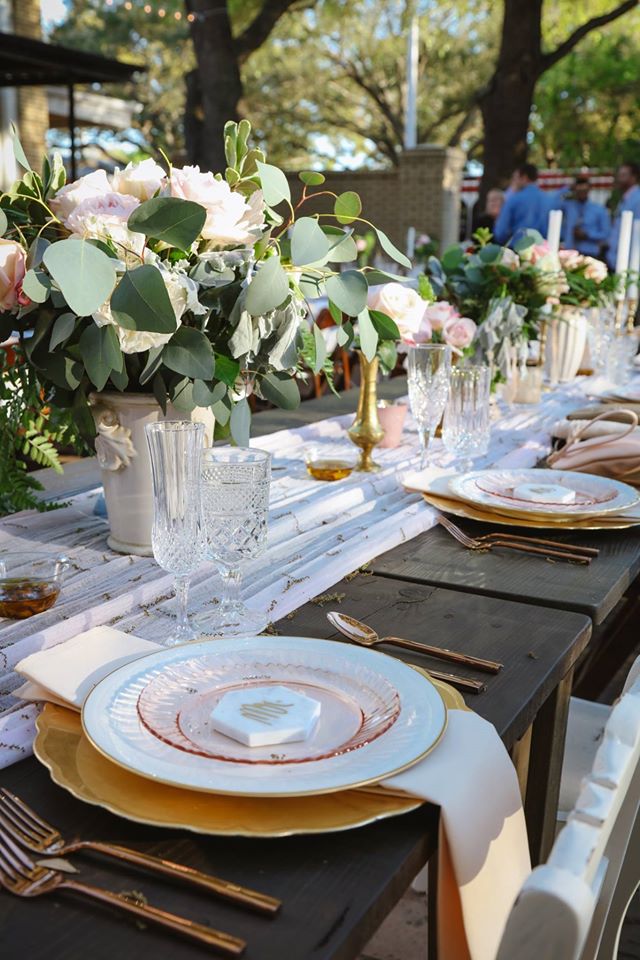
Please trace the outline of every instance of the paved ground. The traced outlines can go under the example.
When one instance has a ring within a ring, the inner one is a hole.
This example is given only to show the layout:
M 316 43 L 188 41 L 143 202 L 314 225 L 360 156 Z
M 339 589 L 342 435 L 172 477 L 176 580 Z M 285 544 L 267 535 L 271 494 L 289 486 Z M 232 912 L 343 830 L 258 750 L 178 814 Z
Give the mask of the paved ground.
M 427 928 L 427 914 L 426 897 L 409 890 L 366 947 L 359 960 L 426 960 Z M 640 960 L 640 889 L 632 901 L 623 926 L 617 960 Z M 601 699 L 605 702 L 611 703 L 619 693 L 634 657 L 631 657 L 618 676 L 614 679 Z

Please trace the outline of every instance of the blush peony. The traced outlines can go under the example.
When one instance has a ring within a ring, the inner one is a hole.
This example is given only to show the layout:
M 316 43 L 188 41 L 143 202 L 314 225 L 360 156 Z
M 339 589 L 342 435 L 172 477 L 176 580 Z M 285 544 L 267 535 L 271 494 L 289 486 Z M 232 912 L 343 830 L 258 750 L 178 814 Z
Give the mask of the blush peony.
M 115 169 L 112 179 L 113 190 L 121 194 L 131 195 L 141 201 L 149 200 L 164 187 L 167 179 L 164 169 L 152 159 L 148 158 L 138 163 L 129 163 L 123 170 Z
M 207 216 L 202 232 L 203 238 L 210 241 L 214 247 L 219 248 L 252 244 L 256 241 L 264 224 L 264 201 L 261 191 L 256 191 L 247 199 L 240 193 L 232 190 L 225 180 L 217 180 L 211 172 L 201 172 L 198 166 L 172 169 L 170 184 L 171 195 L 198 203 L 206 209 Z
M 0 311 L 10 311 L 20 302 L 21 287 L 26 271 L 26 253 L 20 244 L 12 240 L 0 238 Z
M 443 329 L 442 333 L 444 342 L 457 350 L 462 350 L 471 345 L 476 335 L 477 327 L 474 321 L 469 318 L 463 317 L 458 317 L 449 322 Z
M 72 234 L 81 238 L 99 239 L 113 243 L 120 258 L 126 260 L 128 253 L 139 259 L 145 245 L 145 238 L 143 234 L 133 232 L 128 229 L 127 222 L 130 215 L 139 205 L 139 200 L 132 196 L 111 192 L 100 196 L 90 197 L 80 202 L 67 219 L 66 224 Z
M 106 172 L 102 170 L 98 170 L 62 187 L 58 192 L 56 196 L 50 203 L 51 207 L 66 226 L 69 217 L 80 203 L 86 199 L 100 197 L 112 191 Z

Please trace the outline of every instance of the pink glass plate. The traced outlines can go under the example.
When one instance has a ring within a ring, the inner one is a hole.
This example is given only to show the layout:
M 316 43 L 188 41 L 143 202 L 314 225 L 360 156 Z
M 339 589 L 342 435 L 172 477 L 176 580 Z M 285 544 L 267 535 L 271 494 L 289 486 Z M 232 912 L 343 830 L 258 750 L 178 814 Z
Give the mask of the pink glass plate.
M 515 487 L 522 483 L 531 482 L 531 478 L 523 479 L 509 475 L 508 480 L 498 473 L 494 478 L 488 477 L 475 478 L 475 485 L 480 491 L 494 497 L 513 502 L 525 504 L 529 507 L 534 507 L 545 510 L 551 508 L 556 507 L 569 511 L 586 507 L 608 503 L 618 497 L 618 491 L 611 488 L 604 491 L 593 491 L 589 493 L 578 490 L 568 484 L 554 478 L 555 482 L 574 491 L 576 499 L 570 503 L 553 502 L 549 501 L 537 503 L 527 499 L 515 496 Z
M 254 652 L 249 658 L 240 654 L 229 657 L 201 656 L 167 666 L 146 684 L 138 697 L 137 708 L 141 722 L 158 739 L 182 751 L 213 759 L 245 764 L 290 764 L 319 760 L 349 752 L 375 740 L 392 726 L 400 713 L 400 698 L 393 686 L 379 674 L 360 666 L 353 672 L 340 673 L 313 665 L 257 659 Z M 223 695 L 231 690 L 272 685 L 286 686 L 321 702 L 322 710 L 314 732 L 306 741 L 260 747 L 248 747 L 214 730 L 209 717 Z

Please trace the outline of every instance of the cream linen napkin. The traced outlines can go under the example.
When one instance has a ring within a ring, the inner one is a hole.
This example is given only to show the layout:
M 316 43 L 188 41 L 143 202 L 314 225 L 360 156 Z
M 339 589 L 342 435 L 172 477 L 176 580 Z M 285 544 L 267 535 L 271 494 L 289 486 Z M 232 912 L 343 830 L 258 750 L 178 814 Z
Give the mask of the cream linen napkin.
M 72 639 L 45 650 L 30 655 L 19 662 L 15 668 L 18 673 L 26 678 L 27 682 L 14 691 L 14 695 L 29 701 L 49 701 L 79 710 L 92 688 L 106 675 L 129 661 L 161 649 L 161 645 L 122 632 L 106 626 L 97 626 L 76 636 Z
M 416 766 L 384 781 L 383 786 L 418 796 L 441 807 L 438 873 L 438 953 L 440 960 L 494 960 L 508 916 L 522 884 L 531 871 L 526 828 L 519 787 L 514 767 L 494 727 L 472 712 L 450 710 L 445 734 L 437 748 Z

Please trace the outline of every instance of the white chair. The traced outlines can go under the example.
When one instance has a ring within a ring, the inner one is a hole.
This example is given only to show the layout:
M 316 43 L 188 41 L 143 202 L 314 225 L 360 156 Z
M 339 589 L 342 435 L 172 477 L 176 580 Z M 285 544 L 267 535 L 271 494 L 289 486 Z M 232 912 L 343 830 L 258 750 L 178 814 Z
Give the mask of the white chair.
M 564 801 L 569 797 L 571 787 L 577 795 L 566 823 L 559 833 L 547 863 L 535 869 L 525 883 L 509 917 L 496 960 L 615 960 L 621 927 L 630 899 L 640 883 L 640 825 L 637 820 L 640 803 L 640 657 L 632 667 L 622 697 L 612 709 L 579 701 L 573 703 L 565 766 Z M 594 752 L 590 771 L 576 790 L 578 763 Z M 581 742 L 577 755 L 570 752 Z

